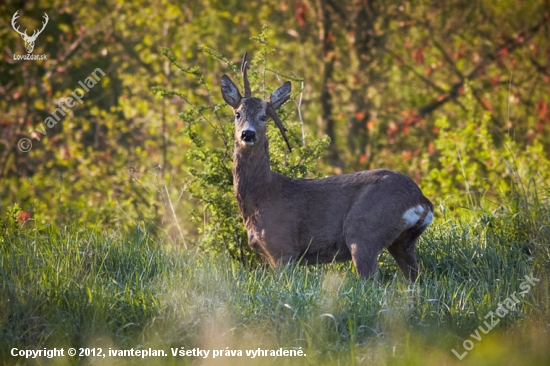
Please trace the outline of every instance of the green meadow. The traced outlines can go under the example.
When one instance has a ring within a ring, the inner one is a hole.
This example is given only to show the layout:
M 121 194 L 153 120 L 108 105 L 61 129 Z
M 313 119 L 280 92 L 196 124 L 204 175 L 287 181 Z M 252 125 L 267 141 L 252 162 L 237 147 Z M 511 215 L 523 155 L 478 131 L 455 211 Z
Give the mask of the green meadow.
M 81 364 L 178 364 L 188 365 L 211 364 L 366 365 L 542 365 L 550 363 L 548 249 L 550 238 L 550 207 L 546 198 L 511 201 L 492 212 L 474 211 L 465 219 L 439 217 L 420 240 L 417 249 L 422 274 L 419 282 L 411 283 L 405 280 L 389 254 L 383 253 L 380 258 L 381 281 L 373 282 L 359 280 L 351 264 L 334 264 L 318 266 L 289 266 L 275 270 L 258 264 L 246 264 L 219 254 L 188 250 L 152 235 L 144 228 L 121 232 L 67 225 L 61 226 L 41 226 L 30 222 L 22 228 L 4 222 L 0 250 L 0 357 L 5 365 L 26 364 L 62 365 Z M 100 349 L 106 357 L 66 357 L 26 359 L 11 356 L 12 349 L 70 348 Z M 110 357 L 108 351 L 131 350 L 165 350 L 166 357 Z M 257 350 L 277 350 L 303 350 L 303 356 L 261 357 Z M 197 355 L 172 356 L 171 349 L 211 351 L 207 358 Z M 514 295 L 520 300 L 499 311 L 501 304 Z M 531 285 L 525 288 L 526 276 L 531 277 Z M 220 353 L 213 359 L 214 349 Z

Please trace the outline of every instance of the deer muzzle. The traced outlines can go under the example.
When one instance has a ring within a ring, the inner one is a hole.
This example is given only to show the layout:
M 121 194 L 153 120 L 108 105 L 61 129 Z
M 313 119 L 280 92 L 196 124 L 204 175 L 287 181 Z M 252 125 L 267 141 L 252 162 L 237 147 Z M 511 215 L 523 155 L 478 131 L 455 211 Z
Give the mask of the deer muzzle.
M 243 130 L 241 134 L 241 143 L 248 146 L 253 146 L 256 141 L 256 132 L 253 130 Z

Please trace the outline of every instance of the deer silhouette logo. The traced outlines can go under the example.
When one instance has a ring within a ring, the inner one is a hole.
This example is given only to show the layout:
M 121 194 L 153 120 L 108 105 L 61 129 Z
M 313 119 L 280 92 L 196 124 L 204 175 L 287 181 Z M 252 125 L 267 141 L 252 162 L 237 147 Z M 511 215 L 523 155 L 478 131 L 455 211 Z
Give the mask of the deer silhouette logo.
M 32 53 L 34 48 L 35 42 L 37 38 L 41 33 L 44 29 L 47 24 L 49 19 L 45 12 L 44 15 L 45 22 L 42 23 L 42 27 L 39 31 L 34 29 L 32 36 L 27 36 L 27 29 L 23 32 L 19 31 L 19 26 L 16 26 L 16 20 L 19 16 L 18 15 L 18 10 L 13 16 L 11 23 L 14 30 L 19 34 L 20 34 L 24 41 L 25 47 L 28 54 Z

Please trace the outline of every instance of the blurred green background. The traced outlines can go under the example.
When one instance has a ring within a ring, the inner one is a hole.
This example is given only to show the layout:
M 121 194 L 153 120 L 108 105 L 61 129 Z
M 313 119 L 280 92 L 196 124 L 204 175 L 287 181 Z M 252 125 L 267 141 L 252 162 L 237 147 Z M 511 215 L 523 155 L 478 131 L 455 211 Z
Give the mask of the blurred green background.
M 0 37 L 5 53 L 0 68 L 0 179 L 1 211 L 16 203 L 38 223 L 73 222 L 126 227 L 144 218 L 169 231 L 173 221 L 165 208 L 166 194 L 173 202 L 184 235 L 198 238 L 200 223 L 192 222 L 190 212 L 195 208 L 203 219 L 208 219 L 208 209 L 187 196 L 185 182 L 189 167 L 202 167 L 186 155 L 190 140 L 182 131 L 185 125 L 177 115 L 192 106 L 222 103 L 218 85 L 222 74 L 231 71 L 199 47 L 209 47 L 237 65 L 245 50 L 256 60 L 255 71 L 267 74 L 268 89 L 289 78 L 303 79 L 301 111 L 305 130 L 313 140 L 327 135 L 331 140 L 316 169 L 328 175 L 382 167 L 402 171 L 417 181 L 436 205 L 445 202 L 450 207 L 465 194 L 484 196 L 509 191 L 516 179 L 513 171 L 541 183 L 549 180 L 547 165 L 550 149 L 550 116 L 548 108 L 550 85 L 549 6 L 546 1 L 510 1 L 486 2 L 464 1 L 225 1 L 140 1 L 79 1 L 1 2 L 3 18 Z M 52 130 L 40 125 L 97 67 L 107 74 Z M 22 39 L 11 27 L 11 16 L 18 10 L 21 29 L 39 29 L 44 12 L 50 21 L 37 39 L 34 54 L 47 54 L 47 61 L 15 61 L 12 54 L 26 54 Z M 297 110 L 302 82 L 293 81 L 294 101 L 287 104 L 292 135 L 302 136 Z M 170 65 L 160 48 L 168 47 L 181 65 L 200 69 L 209 92 L 195 78 Z M 196 131 L 209 147 L 219 142 L 206 122 L 201 122 Z M 176 96 L 161 98 L 150 90 L 155 86 L 179 92 L 187 102 Z M 21 138 L 30 138 L 34 147 L 26 154 L 16 147 Z M 29 131 L 39 128 L 48 132 L 38 142 Z M 267 25 L 265 45 L 250 39 L 260 34 Z M 264 46 L 271 52 L 265 64 L 259 52 Z M 257 90 L 266 94 L 263 79 Z M 509 166 L 514 156 L 516 167 Z

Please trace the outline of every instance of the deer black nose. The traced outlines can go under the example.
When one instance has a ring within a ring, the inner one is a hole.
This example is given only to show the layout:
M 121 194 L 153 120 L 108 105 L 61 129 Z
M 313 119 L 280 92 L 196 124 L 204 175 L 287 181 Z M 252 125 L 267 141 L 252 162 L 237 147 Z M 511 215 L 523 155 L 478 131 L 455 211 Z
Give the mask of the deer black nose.
M 241 139 L 245 142 L 255 142 L 255 140 L 256 132 L 251 130 L 246 130 L 242 131 Z

